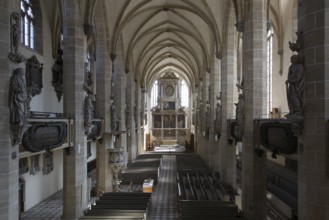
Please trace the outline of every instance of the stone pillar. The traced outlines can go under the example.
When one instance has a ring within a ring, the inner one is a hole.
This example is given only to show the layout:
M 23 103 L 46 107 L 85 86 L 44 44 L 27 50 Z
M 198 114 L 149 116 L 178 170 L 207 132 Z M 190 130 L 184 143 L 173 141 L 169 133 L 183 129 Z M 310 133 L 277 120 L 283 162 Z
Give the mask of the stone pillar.
M 219 141 L 219 145 L 221 149 L 220 161 L 219 170 L 221 172 L 223 181 L 235 187 L 236 183 L 236 147 L 234 143 L 230 144 L 228 143 L 227 138 L 228 133 L 227 126 L 227 120 L 234 118 L 235 114 L 235 107 L 234 102 L 238 102 L 237 95 L 237 89 L 236 85 L 237 79 L 237 49 L 236 47 L 237 33 L 234 27 L 235 16 L 233 7 L 231 7 L 231 11 L 229 13 L 228 21 L 227 30 L 223 46 L 223 56 L 221 64 L 222 71 L 221 84 L 222 100 L 221 98 L 222 113 L 221 136 Z
M 298 178 L 298 219 L 304 220 L 313 219 L 329 219 L 329 179 L 328 175 L 329 171 L 328 124 L 329 112 L 328 108 L 329 104 L 329 91 L 328 93 L 329 80 L 329 1 L 325 0 L 309 1 L 305 0 L 300 2 L 304 8 L 301 12 L 303 22 L 299 25 L 305 29 L 298 29 L 303 32 L 305 71 L 305 88 L 304 101 L 305 99 L 304 128 L 303 134 L 299 139 L 299 155 Z
M 141 90 L 141 99 L 139 115 L 140 121 L 141 130 L 140 139 L 141 143 L 140 144 L 143 154 L 144 153 L 146 148 L 145 139 L 145 133 L 144 128 L 145 124 L 144 120 L 145 108 L 145 102 L 147 94 L 146 91 L 145 87 L 142 87 Z
M 253 120 L 257 118 L 266 111 L 266 94 L 265 90 L 266 80 L 266 55 L 266 20 L 266 1 L 261 0 L 245 1 L 245 28 L 243 36 L 243 64 L 244 94 L 245 124 L 244 129 L 242 161 L 243 166 L 242 173 L 242 206 L 243 212 L 247 220 L 263 220 L 266 216 L 266 211 L 265 207 L 266 201 L 266 159 L 265 154 L 261 157 L 257 156 L 254 150 L 254 137 Z
M 144 152 L 144 148 L 142 144 L 143 132 L 141 129 L 140 113 L 141 105 L 141 98 L 142 94 L 140 85 L 137 81 L 135 89 L 135 100 L 136 98 L 135 105 L 134 115 L 136 126 L 136 133 L 137 139 L 136 137 L 137 145 L 137 153 L 138 155 Z
M 135 159 L 136 159 L 138 152 L 138 146 L 137 137 L 137 133 L 135 132 L 137 128 L 134 117 L 135 113 L 134 112 L 136 100 L 135 92 L 136 90 L 136 82 L 134 79 L 134 74 L 132 74 L 131 83 L 131 94 L 130 92 L 131 100 L 131 111 L 130 115 L 131 125 L 130 133 L 131 145 L 131 156 L 132 160 Z
M 135 159 L 137 154 L 136 136 L 134 119 L 134 115 L 135 95 L 135 89 L 134 74 L 132 73 L 128 73 L 127 78 L 127 101 L 129 112 L 128 111 L 129 116 L 128 116 L 129 132 L 127 139 L 128 162 L 129 162 Z
M 210 97 L 211 121 L 210 119 L 211 126 L 209 138 L 209 165 L 210 169 L 214 170 L 218 170 L 220 159 L 219 161 L 220 153 L 220 148 L 218 135 L 216 133 L 215 123 L 216 113 L 216 106 L 219 101 L 220 87 L 221 70 L 220 67 L 221 60 L 219 59 L 215 56 L 213 56 L 213 67 L 211 71 L 210 80 L 210 84 L 211 88 L 210 93 Z M 216 137 L 214 136 L 217 135 Z
M 126 135 L 127 137 L 126 130 L 125 120 L 126 100 L 126 75 L 124 72 L 124 67 L 123 69 L 124 62 L 124 58 L 121 51 L 122 49 L 121 45 L 121 41 L 119 41 L 118 46 L 118 51 L 120 51 L 115 61 L 115 78 L 114 76 L 115 84 L 114 96 L 116 109 L 117 118 L 119 122 L 119 127 L 118 129 L 120 133 L 116 135 L 115 144 L 114 148 L 123 148 L 126 155 L 127 149 L 127 140 Z M 125 167 L 127 163 L 125 161 Z
M 68 156 L 65 152 L 64 154 L 63 196 L 64 194 L 63 203 L 63 211 L 62 220 L 74 220 L 82 216 L 87 204 L 87 152 L 86 148 L 87 144 L 86 137 L 84 133 L 84 118 L 83 114 L 84 96 L 83 84 L 84 82 L 84 60 L 86 52 L 85 47 L 85 39 L 78 0 L 62 0 L 63 10 L 63 19 L 64 51 L 63 55 L 64 65 L 64 72 L 63 76 L 64 88 L 64 113 L 68 115 L 74 119 L 74 132 L 71 136 L 74 144 L 73 150 Z
M 207 127 L 211 125 L 207 123 L 209 122 L 207 121 L 211 121 L 207 118 L 210 117 L 210 101 L 209 97 L 210 93 L 209 89 L 210 83 L 210 73 L 206 72 L 204 73 L 203 82 L 202 86 L 203 84 L 202 90 L 203 90 L 202 94 L 203 114 L 203 118 L 201 119 L 203 124 L 202 129 L 202 147 L 201 145 L 202 151 L 202 157 L 204 161 L 208 166 L 209 164 L 209 129 L 207 133 Z M 209 112 L 207 114 L 207 108 Z
M 105 120 L 103 126 L 104 130 L 103 139 L 97 145 L 97 150 L 96 181 L 98 192 L 105 191 L 112 191 L 112 173 L 108 166 L 109 160 L 109 155 L 108 148 L 112 147 L 113 142 L 112 140 L 113 136 L 111 134 L 111 89 L 109 89 L 111 86 L 112 67 L 112 63 L 110 58 L 110 54 L 107 48 L 107 35 L 106 28 L 104 24 L 104 18 L 101 16 L 95 16 L 95 23 L 97 32 L 96 37 L 97 44 L 96 53 L 97 60 L 96 73 L 96 118 L 101 118 Z M 95 10 L 95 15 L 103 15 L 104 5 L 99 1 Z
M 12 146 L 10 135 L 10 127 L 9 118 L 10 112 L 8 104 L 8 97 L 10 78 L 15 67 L 8 59 L 8 54 L 10 50 L 11 41 L 10 34 L 10 16 L 13 10 L 19 11 L 19 6 L 14 4 L 14 1 L 5 0 L 0 2 L 0 15 L 1 44 L 0 57 L 1 61 L 0 68 L 0 92 L 1 96 L 0 101 L 1 114 L 0 121 L 0 128 L 1 132 L 0 141 L 1 144 L 0 155 L 1 166 L 0 171 L 0 196 L 1 200 L 0 211 L 0 219 L 15 220 L 19 219 L 19 203 L 18 196 L 19 188 L 18 184 L 19 180 L 19 173 L 18 169 L 19 159 L 18 155 L 19 153 L 19 145 Z
M 201 121 L 203 120 L 202 117 L 204 110 L 204 103 L 202 95 L 204 93 L 202 92 L 203 86 L 203 81 L 200 81 L 197 89 L 198 89 L 197 95 L 198 93 L 197 100 L 197 113 L 196 111 L 197 119 L 197 127 L 196 132 L 197 130 L 196 136 L 196 140 L 197 148 L 196 152 L 203 158 L 203 141 L 202 126 L 203 122 Z

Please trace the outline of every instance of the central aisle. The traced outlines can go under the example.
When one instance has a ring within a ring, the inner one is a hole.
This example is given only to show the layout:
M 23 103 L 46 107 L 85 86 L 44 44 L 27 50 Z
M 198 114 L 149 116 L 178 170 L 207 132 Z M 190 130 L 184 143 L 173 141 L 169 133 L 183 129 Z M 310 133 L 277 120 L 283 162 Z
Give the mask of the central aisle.
M 159 180 L 152 194 L 152 200 L 150 220 L 178 220 L 177 199 L 176 173 L 176 155 L 163 155 L 162 159 L 162 163 L 161 167 Z

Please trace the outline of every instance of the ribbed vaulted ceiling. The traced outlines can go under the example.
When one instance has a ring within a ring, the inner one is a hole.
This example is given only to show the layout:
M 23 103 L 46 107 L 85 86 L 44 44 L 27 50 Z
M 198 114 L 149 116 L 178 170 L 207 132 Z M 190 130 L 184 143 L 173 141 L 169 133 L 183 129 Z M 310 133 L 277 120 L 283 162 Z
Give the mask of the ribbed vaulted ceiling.
M 135 73 L 135 79 L 146 85 L 150 83 L 156 78 L 168 70 L 173 71 L 185 78 L 190 85 L 194 85 L 202 76 L 202 73 L 210 69 L 215 55 L 221 50 L 220 30 L 226 4 L 227 0 L 124 0 L 118 1 L 109 1 L 107 6 L 111 12 L 109 16 L 111 27 L 111 52 L 116 55 L 119 40 L 122 36 L 126 71 Z

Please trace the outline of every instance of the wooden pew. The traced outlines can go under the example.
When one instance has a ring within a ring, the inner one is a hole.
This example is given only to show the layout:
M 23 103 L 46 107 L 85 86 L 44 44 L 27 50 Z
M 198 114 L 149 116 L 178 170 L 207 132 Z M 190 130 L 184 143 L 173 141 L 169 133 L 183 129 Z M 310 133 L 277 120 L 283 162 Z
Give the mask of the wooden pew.
M 147 219 L 149 212 L 149 207 L 151 196 L 151 194 L 137 192 L 133 193 L 123 192 L 110 192 L 102 194 L 104 195 L 92 205 L 90 210 L 85 211 L 85 215 L 82 219 L 107 219 L 111 220 L 116 219 L 121 220 L 119 219 L 143 220 Z
M 182 200 L 180 201 L 179 202 L 179 210 L 181 219 L 222 219 L 231 218 L 236 219 L 234 218 L 239 217 L 238 208 L 233 202 L 211 201 L 196 201 Z
M 146 218 L 142 217 L 143 218 L 137 217 L 121 216 L 84 216 L 79 219 L 81 220 L 143 220 Z

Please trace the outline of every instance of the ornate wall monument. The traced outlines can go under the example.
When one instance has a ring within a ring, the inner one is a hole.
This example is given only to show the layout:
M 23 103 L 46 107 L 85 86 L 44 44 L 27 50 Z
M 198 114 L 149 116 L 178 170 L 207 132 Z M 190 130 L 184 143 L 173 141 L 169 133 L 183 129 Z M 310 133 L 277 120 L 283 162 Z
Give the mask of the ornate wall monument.
M 33 56 L 26 60 L 26 82 L 28 90 L 28 91 L 32 96 L 33 97 L 36 95 L 40 94 L 43 87 L 43 78 L 42 76 L 43 64 L 39 62 L 36 56 L 34 54 Z

